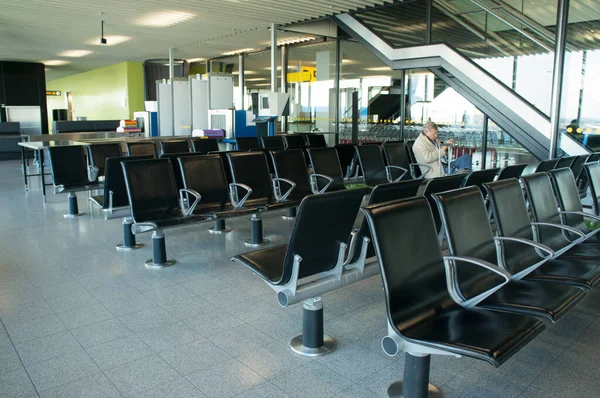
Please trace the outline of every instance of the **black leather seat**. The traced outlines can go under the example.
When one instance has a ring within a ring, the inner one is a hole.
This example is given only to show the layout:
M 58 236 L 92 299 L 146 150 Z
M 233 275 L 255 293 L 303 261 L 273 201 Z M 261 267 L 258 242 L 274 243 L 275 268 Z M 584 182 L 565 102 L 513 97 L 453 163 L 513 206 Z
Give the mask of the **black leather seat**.
M 558 159 L 545 159 L 547 160 L 542 160 L 536 167 L 534 173 L 544 172 L 552 170 L 555 168 L 557 163 L 558 163 Z
M 439 236 L 440 242 L 443 236 L 442 222 L 436 205 L 433 199 L 432 194 L 460 188 L 465 178 L 466 174 L 462 173 L 460 174 L 454 174 L 436 178 L 430 179 L 425 187 L 423 194 L 430 204 L 432 213 Z
M 513 165 L 508 165 L 500 169 L 500 171 L 498 172 L 496 180 L 500 180 L 512 178 L 520 178 L 523 172 L 528 165 L 526 164 L 517 164 Z
M 190 152 L 189 148 L 189 144 L 187 140 L 159 140 L 160 151 L 162 155 L 183 153 Z
M 491 206 L 495 221 L 496 231 L 499 236 L 533 240 L 534 237 L 528 212 L 519 182 L 513 178 L 484 184 Z M 544 281 L 560 282 L 588 288 L 596 286 L 600 283 L 600 264 L 594 259 L 568 259 L 560 256 L 546 262 L 538 268 L 526 275 L 526 279 Z M 535 249 L 531 247 L 525 247 L 521 244 L 508 241 L 502 242 L 504 265 L 514 274 L 521 272 L 540 258 Z
M 179 190 L 184 188 L 184 183 L 182 178 L 182 174 L 180 169 L 180 165 L 178 161 L 179 158 L 183 157 L 200 156 L 196 153 L 192 152 L 188 152 L 174 153 L 164 153 L 160 155 L 159 159 L 170 159 L 172 168 L 173 168 L 173 173 L 175 178 L 177 189 Z
M 121 157 L 122 156 L 120 143 L 109 143 L 107 144 L 93 144 L 87 146 L 88 154 L 88 160 L 91 166 L 96 167 L 98 176 L 105 176 L 105 162 L 107 158 Z
M 263 149 L 272 150 L 281 150 L 285 149 L 284 146 L 283 140 L 281 136 L 267 136 L 265 137 L 260 137 L 260 142 L 261 146 Z
M 567 168 L 571 168 L 577 158 L 577 156 L 564 156 L 560 158 L 559 157 L 554 169 Z
M 307 144 L 306 140 L 304 135 L 297 135 L 293 134 L 295 135 L 286 135 L 282 136 L 283 141 L 285 150 L 286 149 L 293 149 L 306 148 Z
M 298 201 L 292 200 L 279 201 L 275 196 L 269 171 L 266 157 L 263 152 L 238 152 L 236 153 L 227 153 L 227 157 L 232 175 L 232 182 L 236 184 L 242 184 L 249 187 L 252 191 L 245 203 L 250 207 L 257 207 L 266 210 L 272 210 L 298 206 Z M 238 196 L 243 197 L 246 193 L 242 194 L 238 188 Z
M 590 155 L 579 155 L 581 156 L 576 156 L 574 161 L 570 167 L 577 182 L 578 183 L 581 176 L 584 173 L 583 166 L 586 162 Z
M 126 152 L 128 156 L 153 156 L 153 159 L 157 157 L 156 147 L 153 141 L 146 141 L 142 142 L 125 142 L 126 148 Z
M 220 150 L 218 144 L 217 139 L 211 138 L 213 139 L 199 138 L 192 138 L 191 140 L 192 148 L 193 152 L 200 154 L 205 155 L 211 152 L 216 152 Z
M 260 149 L 261 147 L 259 141 L 257 137 L 239 137 L 237 138 L 236 139 L 236 149 L 239 150 L 243 150 L 247 151 L 249 150 Z
M 587 191 L 589 186 L 589 181 L 588 181 L 586 173 L 580 173 L 577 180 L 577 184 L 580 192 L 580 197 L 583 198 L 587 195 Z M 596 152 L 589 155 L 585 162 L 586 163 L 595 163 L 599 162 L 600 158 L 600 152 Z
M 478 187 L 484 196 L 485 197 L 487 193 L 485 191 L 482 184 L 485 183 L 494 181 L 494 179 L 499 171 L 498 167 L 491 169 L 486 169 L 482 170 L 474 171 L 467 175 L 463 182 L 464 187 L 474 186 Z
M 298 149 L 290 149 L 288 150 L 271 151 L 270 154 L 274 167 L 275 177 L 282 180 L 275 184 L 282 195 L 290 188 L 290 184 L 284 180 L 292 181 L 296 185 L 291 192 L 285 199 L 300 202 L 304 197 L 312 194 L 310 183 L 310 179 L 302 150 Z
M 325 138 L 323 134 L 322 134 L 311 133 L 306 135 L 306 138 L 308 142 L 308 147 L 313 148 L 323 148 L 327 147 L 327 144 Z
M 343 172 L 344 178 L 350 178 L 354 176 L 356 172 L 357 162 L 357 158 L 355 149 L 353 144 L 337 144 L 334 148 L 336 149 L 342 170 Z
M 387 318 L 391 334 L 382 341 L 383 350 L 390 355 L 397 354 L 401 340 L 411 343 L 403 349 L 407 353 L 404 369 L 404 385 L 408 391 L 401 391 L 404 397 L 426 397 L 429 378 L 430 349 L 439 350 L 448 354 L 466 356 L 485 361 L 495 366 L 502 364 L 543 331 L 544 323 L 532 317 L 511 313 L 464 308 L 454 302 L 448 293 L 441 249 L 431 244 L 426 251 L 422 249 L 423 242 L 435 242 L 436 230 L 428 202 L 421 197 L 369 206 L 363 210 L 368 222 L 381 271 L 386 299 Z M 393 383 L 388 392 L 398 394 Z
M 230 165 L 226 155 L 229 153 L 241 153 L 246 151 L 239 151 L 235 150 L 233 151 L 222 151 L 210 152 L 207 154 L 212 155 L 218 155 L 221 159 L 221 161 L 223 165 L 228 184 L 231 184 L 233 181 Z
M 588 163 L 583 166 L 586 177 L 589 182 L 590 194 L 592 201 L 592 206 L 593 212 L 596 216 L 600 216 L 600 163 L 597 162 L 593 163 Z
M 415 169 L 418 168 L 418 164 L 412 163 L 406 147 L 403 142 L 388 142 L 383 143 L 383 151 L 387 165 L 399 167 L 407 171 L 402 178 L 403 179 L 417 178 Z
M 51 162 L 51 172 L 56 193 L 69 193 L 81 191 L 101 189 L 102 184 L 90 180 L 88 173 L 88 167 L 85 155 L 84 146 L 56 146 L 48 148 Z
M 448 244 L 449 254 L 468 260 L 456 260 L 451 262 L 454 273 L 454 278 L 449 271 L 447 279 L 457 281 L 453 285 L 454 294 L 460 298 L 464 306 L 475 306 L 493 310 L 514 312 L 528 315 L 544 317 L 555 322 L 563 316 L 585 296 L 583 288 L 553 283 L 545 283 L 519 279 L 526 275 L 513 276 L 509 274 L 499 275 L 498 271 L 505 272 L 498 263 L 496 243 L 489 221 L 482 194 L 476 186 L 439 193 L 433 195 L 443 222 Z M 540 265 L 541 261 L 537 260 L 527 265 L 531 267 Z M 477 259 L 469 264 L 469 259 Z M 521 246 L 529 246 L 524 242 Z
M 315 177 L 312 177 L 317 191 L 324 189 L 328 192 L 338 191 L 346 189 L 344 182 L 344 177 L 336 148 L 309 148 L 307 150 Z
M 395 182 L 401 179 L 406 174 L 408 174 L 408 170 L 395 166 L 386 166 L 379 146 L 375 144 L 365 145 L 355 146 L 355 148 L 359 163 L 363 173 L 364 183 L 369 186 L 374 186 L 391 182 Z

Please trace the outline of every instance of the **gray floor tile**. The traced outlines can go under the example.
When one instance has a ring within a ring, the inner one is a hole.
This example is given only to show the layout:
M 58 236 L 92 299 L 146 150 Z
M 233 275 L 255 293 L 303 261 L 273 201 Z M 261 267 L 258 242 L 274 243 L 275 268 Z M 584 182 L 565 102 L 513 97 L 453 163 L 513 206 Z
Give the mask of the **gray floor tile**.
M 200 338 L 190 343 L 183 345 L 177 347 L 160 353 L 161 356 L 175 369 L 182 375 L 187 375 L 201 370 L 227 360 L 232 356 L 204 338 Z
M 173 285 L 149 291 L 143 294 L 153 301 L 160 305 L 165 305 L 177 301 L 193 297 L 195 294 L 189 291 L 180 285 Z
M 302 333 L 302 320 L 293 314 L 280 309 L 274 309 L 272 312 L 266 313 L 260 318 L 254 321 L 247 323 L 251 326 L 277 340 L 287 344 L 291 341 L 292 338 Z
M 199 297 L 191 297 L 186 299 L 173 302 L 162 306 L 162 308 L 169 312 L 176 318 L 180 320 L 184 320 L 192 318 L 208 312 L 214 311 L 220 309 L 213 304 Z
M 12 343 L 6 330 L 2 327 L 0 327 L 0 347 L 10 346 L 13 344 Z
M 46 286 L 38 288 L 39 293 L 46 299 L 51 299 L 57 297 L 86 293 L 87 291 L 77 280 L 68 281 L 60 283 Z
M 169 382 L 165 384 L 146 391 L 145 391 L 137 396 L 142 398 L 204 398 L 205 396 L 192 384 L 184 378 L 180 378 Z
M 115 318 L 79 328 L 73 329 L 71 331 L 74 336 L 84 348 L 87 348 L 129 336 L 133 334 L 120 320 Z
M 539 393 L 545 393 L 554 395 L 560 397 L 590 397 L 597 396 L 600 389 L 600 379 L 597 370 L 592 378 L 589 372 L 581 374 L 580 369 L 572 369 L 570 363 L 564 364 L 558 361 L 553 364 L 534 381 L 530 387 Z
M 127 296 L 139 294 L 139 291 L 126 281 L 122 280 L 114 280 L 111 284 L 89 289 L 90 293 L 94 295 L 100 302 L 105 302 L 114 300 L 119 299 L 124 296 Z
M 375 398 L 380 397 L 369 390 L 359 385 L 355 385 L 347 389 L 336 395 L 335 394 L 335 398 Z
M 45 398 L 77 398 L 81 397 L 90 398 L 115 398 L 123 396 L 119 392 L 103 373 L 99 373 L 80 379 L 64 385 L 60 387 L 40 393 L 40 397 Z
M 341 392 L 351 386 L 355 382 L 351 379 L 346 377 L 314 361 L 308 363 L 291 371 L 274 378 L 270 381 L 279 387 L 289 394 L 294 397 L 331 397 Z
M 156 354 L 148 346 L 135 336 L 130 336 L 125 338 L 116 340 L 97 346 L 87 349 L 89 354 L 103 371 L 107 371 L 142 358 Z
M 11 345 L 0 348 L 0 374 L 11 372 L 19 369 L 23 367 L 19 356 L 12 345 Z
M 25 397 L 33 397 L 38 395 L 28 375 L 24 368 L 22 368 L 11 372 L 0 374 L 0 397 Z
M 271 379 L 281 374 L 301 366 L 311 361 L 311 359 L 294 353 L 289 346 L 279 342 L 275 342 L 244 354 L 237 357 L 238 360 L 263 377 L 267 379 Z
M 51 315 L 49 316 L 35 319 L 30 321 L 7 326 L 6 328 L 14 344 L 25 341 L 57 333 L 66 330 L 66 328 L 64 324 L 57 315 Z
M 142 339 L 150 348 L 159 353 L 166 350 L 172 349 L 191 342 L 201 337 L 198 333 L 182 322 L 177 322 L 151 329 L 146 329 L 137 333 L 138 337 Z
M 107 376 L 111 381 L 124 396 L 133 396 L 176 379 L 180 378 L 180 375 L 158 355 L 143 358 L 116 368 L 106 373 Z
M 25 366 L 45 361 L 57 357 L 62 356 L 75 351 L 81 350 L 81 346 L 69 331 L 64 331 L 59 333 L 17 344 L 16 348 Z
M 24 279 L 7 281 L 0 282 L 0 294 L 4 295 L 5 294 L 34 289 L 35 287 L 30 281 L 25 278 Z
M 150 309 L 155 308 L 157 304 L 144 295 L 140 293 L 138 294 L 126 295 L 115 299 L 103 302 L 104 306 L 116 316 L 119 317 Z
M 315 359 L 321 364 L 349 378 L 357 380 L 373 373 L 378 370 L 382 369 L 395 360 L 382 357 L 379 351 L 369 350 L 357 344 L 340 344 L 336 350 L 331 354 Z
M 178 287 L 179 285 L 171 280 L 165 277 L 151 277 L 149 276 L 144 278 L 134 278 L 127 280 L 131 285 L 142 293 L 146 293 L 153 290 L 171 287 Z
M 72 310 L 63 312 L 57 314 L 64 323 L 69 329 L 73 329 L 89 325 L 113 318 L 113 314 L 109 311 L 101 304 L 91 306 Z
M 51 315 L 55 313 L 46 301 L 38 301 L 35 302 L 18 306 L 4 308 L 0 309 L 0 318 L 6 327 L 19 323 L 21 323 Z
M 92 294 L 87 292 L 77 294 L 62 296 L 47 299 L 48 303 L 52 308 L 57 313 L 66 311 L 75 310 L 80 308 L 87 307 L 99 304 L 99 302 Z
M 236 398 L 287 398 L 291 397 L 291 396 L 278 387 L 268 382 L 265 382 L 236 396 Z
M 34 364 L 26 367 L 30 376 L 38 391 L 40 392 L 58 387 L 68 383 L 99 372 L 100 370 L 89 355 L 81 350 L 63 356 L 51 359 L 47 361 Z
M 186 282 L 181 282 L 181 285 L 187 289 L 195 294 L 201 295 L 205 295 L 228 287 L 229 285 L 225 282 L 215 277 L 211 277 L 207 275 L 202 275 L 197 277 L 193 278 Z
M 37 290 L 33 289 L 29 290 L 25 290 L 6 294 L 0 296 L 0 309 L 14 307 L 39 301 L 43 301 L 44 299 Z
M 490 365 L 482 363 L 468 369 L 455 377 L 447 383 L 448 387 L 459 392 L 465 392 L 469 395 L 491 397 L 517 397 L 527 388 L 527 384 L 516 381 L 505 375 L 499 372 Z
M 213 311 L 199 315 L 195 317 L 185 320 L 185 323 L 193 329 L 205 337 L 221 333 L 236 327 L 242 325 L 243 321 L 218 309 L 214 309 Z
M 273 342 L 272 338 L 257 330 L 248 325 L 242 325 L 220 333 L 206 337 L 212 342 L 233 356 L 239 356 L 247 352 L 249 352 Z
M 266 314 L 271 313 L 279 309 L 278 307 L 255 298 L 251 298 L 241 303 L 226 307 L 222 307 L 224 311 L 229 313 L 235 317 L 247 323 L 258 320 Z
M 264 382 L 266 380 L 233 358 L 232 359 L 221 363 L 211 368 L 186 376 L 186 378 L 208 397 L 215 397 L 224 398 L 231 397 L 244 392 Z
M 120 317 L 118 318 L 135 333 L 139 333 L 145 330 L 155 328 L 176 322 L 176 319 L 164 309 L 157 307 Z

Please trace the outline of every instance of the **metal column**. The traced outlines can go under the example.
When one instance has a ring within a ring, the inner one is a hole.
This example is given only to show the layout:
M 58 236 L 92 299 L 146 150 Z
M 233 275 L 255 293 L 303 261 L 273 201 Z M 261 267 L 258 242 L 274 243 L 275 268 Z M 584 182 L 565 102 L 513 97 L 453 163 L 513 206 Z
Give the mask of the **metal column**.
M 288 90 L 287 83 L 288 58 L 288 49 L 289 49 L 287 45 L 283 45 L 281 49 L 281 92 L 286 94 Z M 288 116 L 281 116 L 281 128 L 282 132 L 287 133 L 288 129 Z
M 400 109 L 400 130 L 399 139 L 404 141 L 404 133 L 406 117 L 406 71 L 402 69 L 401 74 L 401 94 L 400 98 L 401 102 Z
M 562 85 L 563 81 L 566 40 L 569 6 L 570 0 L 558 0 L 556 40 L 555 47 L 554 67 L 552 85 L 552 91 L 550 115 L 551 129 L 549 158 L 552 159 L 556 157 L 558 138 L 559 140 L 559 125 L 560 111 L 562 99 Z
M 244 102 L 245 98 L 245 88 L 244 90 L 245 80 L 244 74 L 245 72 L 245 66 L 244 62 L 245 62 L 244 54 L 242 52 L 239 56 L 238 80 L 240 95 L 241 105 L 240 110 L 245 110 L 245 106 Z
M 432 20 L 432 1 L 434 0 L 426 0 L 426 16 L 425 14 L 426 21 L 425 44 L 430 44 L 431 42 Z
M 338 37 L 336 40 L 336 50 L 335 57 L 336 61 L 335 68 L 335 75 L 334 86 L 336 91 L 335 104 L 335 125 L 334 129 L 335 133 L 335 139 L 334 143 L 339 145 L 339 139 L 340 105 L 341 100 L 340 87 L 341 65 L 341 41 Z
M 174 49 L 172 46 L 169 50 L 169 77 L 171 81 L 174 79 Z
M 486 168 L 487 153 L 488 131 L 489 125 L 489 120 L 488 116 L 484 114 L 483 119 L 482 143 L 481 170 L 482 168 L 482 170 Z
M 359 112 L 359 104 L 358 91 L 354 91 L 352 94 L 352 145 L 358 145 L 358 134 Z
M 271 25 L 271 92 L 277 92 L 277 37 L 276 26 L 274 22 Z

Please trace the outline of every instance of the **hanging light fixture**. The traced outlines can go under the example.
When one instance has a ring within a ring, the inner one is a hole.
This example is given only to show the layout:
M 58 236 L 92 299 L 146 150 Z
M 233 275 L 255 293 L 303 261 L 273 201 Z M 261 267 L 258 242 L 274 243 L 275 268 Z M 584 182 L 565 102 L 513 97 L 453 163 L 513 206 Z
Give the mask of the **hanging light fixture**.
M 104 39 L 104 22 L 102 19 L 101 24 L 101 33 L 100 44 L 107 44 L 107 41 L 105 37 Z

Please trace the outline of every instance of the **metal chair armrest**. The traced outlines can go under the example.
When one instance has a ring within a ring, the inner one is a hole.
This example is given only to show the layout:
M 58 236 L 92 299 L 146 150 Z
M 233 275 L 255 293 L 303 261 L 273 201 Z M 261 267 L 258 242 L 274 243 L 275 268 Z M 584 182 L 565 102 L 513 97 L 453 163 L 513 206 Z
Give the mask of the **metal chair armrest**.
M 245 202 L 249 197 L 252 194 L 253 190 L 247 185 L 239 183 L 229 183 L 230 193 L 230 200 L 235 209 L 242 208 Z M 237 191 L 234 190 L 234 188 L 241 188 L 247 191 L 246 195 L 242 199 L 238 201 L 237 198 Z
M 497 241 L 510 241 L 522 243 L 533 247 L 547 253 L 549 258 L 553 257 L 555 253 L 551 248 L 543 244 L 526 239 L 521 238 L 507 237 L 500 236 L 496 236 L 493 238 Z
M 88 177 L 91 183 L 97 181 L 99 172 L 99 168 L 96 166 L 92 165 L 88 165 Z
M 296 183 L 288 179 L 276 177 L 275 176 L 272 180 L 275 196 L 278 201 L 285 201 L 292 192 L 296 186 Z M 278 192 L 276 185 L 277 182 L 284 182 L 290 185 L 290 188 L 284 194 L 279 197 Z
M 390 166 L 385 166 L 386 172 L 386 176 L 389 182 L 396 182 L 402 179 L 404 176 L 408 171 L 408 170 L 404 168 L 399 166 L 389 165 Z M 393 169 L 398 169 L 402 171 L 403 173 L 398 178 L 394 180 L 392 176 L 391 171 Z
M 596 221 L 600 221 L 600 217 L 592 214 L 581 211 L 560 211 L 560 214 L 568 214 L 579 215 L 585 217 L 587 217 Z
M 584 238 L 585 234 L 575 228 L 568 226 L 560 224 L 549 223 L 543 222 L 531 222 L 532 226 L 536 227 L 541 226 L 546 226 L 558 228 L 565 230 L 565 231 L 573 233 L 580 236 L 580 238 Z
M 425 174 L 431 170 L 431 167 L 425 164 L 417 163 L 410 163 L 409 165 L 411 169 L 411 176 L 415 179 L 417 178 L 416 175 L 414 167 L 423 167 L 427 169 L 418 179 L 423 179 Z
M 192 215 L 195 208 L 200 201 L 201 200 L 201 196 L 197 191 L 190 189 L 181 189 L 179 190 L 180 200 L 180 205 L 182 212 L 184 216 L 188 216 Z M 190 194 L 195 197 L 195 199 L 193 203 L 186 209 L 184 203 L 184 193 Z
M 318 177 L 323 178 L 327 180 L 328 181 L 324 188 L 321 188 L 323 189 L 316 191 L 318 190 L 312 191 L 316 194 L 321 194 L 326 192 L 329 187 L 330 187 L 334 180 L 334 179 L 328 176 L 322 174 L 314 173 L 310 175 L 311 182 L 317 190 L 318 188 Z

